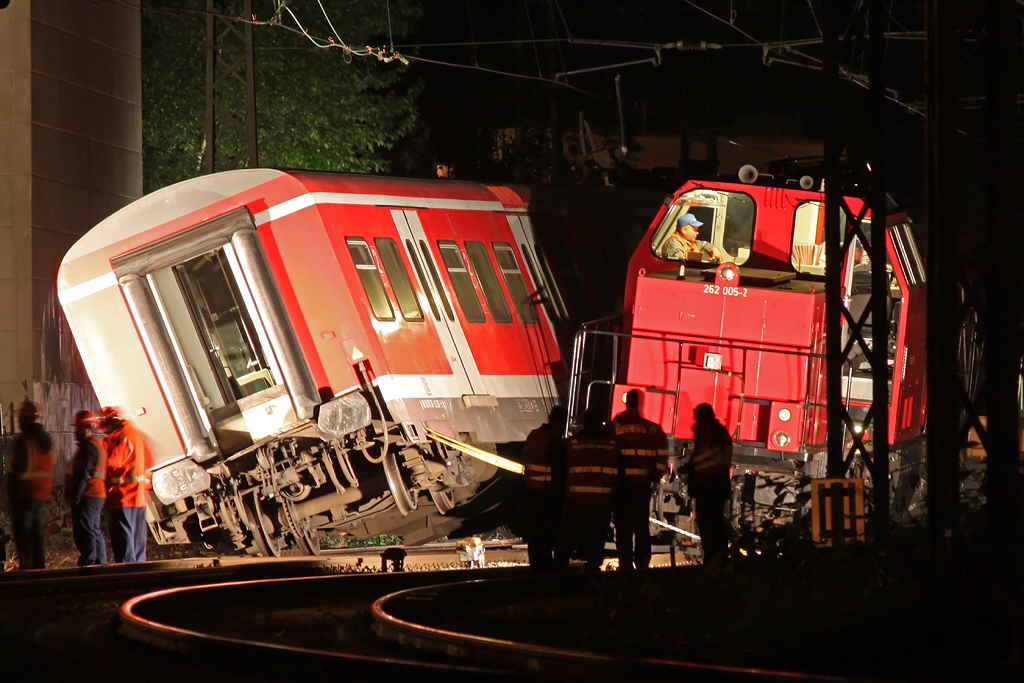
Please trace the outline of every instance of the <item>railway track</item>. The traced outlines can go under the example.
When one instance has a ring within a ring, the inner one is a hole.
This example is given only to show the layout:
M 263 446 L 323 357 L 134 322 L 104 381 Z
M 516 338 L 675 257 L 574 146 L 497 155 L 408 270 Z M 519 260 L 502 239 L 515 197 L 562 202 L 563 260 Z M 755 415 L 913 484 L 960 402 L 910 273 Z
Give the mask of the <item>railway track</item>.
M 688 680 L 745 681 L 850 681 L 839 677 L 700 664 L 591 653 L 528 642 L 528 627 L 496 624 L 494 614 L 528 596 L 533 601 L 576 599 L 592 591 L 591 577 L 580 574 L 536 578 L 522 569 L 345 576 L 242 582 L 216 586 L 171 589 L 133 599 L 120 608 L 120 635 L 196 661 L 230 661 L 244 663 L 246 673 L 299 676 L 306 680 L 336 679 L 340 666 L 350 675 L 414 675 L 431 679 L 442 671 L 446 680 L 479 680 L 482 674 L 497 680 L 671 681 Z
M 120 636 L 112 626 L 120 605 L 136 596 L 161 590 L 206 584 L 345 574 L 378 569 L 383 547 L 325 551 L 320 557 L 257 558 L 228 556 L 56 570 L 0 573 L 0 681 L 16 681 L 73 675 L 77 683 L 94 680 L 109 683 L 122 680 L 138 683 L 137 671 L 147 671 L 147 680 L 180 682 L 185 677 L 194 679 L 204 670 L 191 660 L 157 655 Z M 407 567 L 459 565 L 453 544 L 438 544 L 408 549 Z M 505 543 L 488 543 L 488 556 L 500 562 L 516 562 L 521 551 Z M 222 667 L 222 681 L 232 681 L 230 667 Z

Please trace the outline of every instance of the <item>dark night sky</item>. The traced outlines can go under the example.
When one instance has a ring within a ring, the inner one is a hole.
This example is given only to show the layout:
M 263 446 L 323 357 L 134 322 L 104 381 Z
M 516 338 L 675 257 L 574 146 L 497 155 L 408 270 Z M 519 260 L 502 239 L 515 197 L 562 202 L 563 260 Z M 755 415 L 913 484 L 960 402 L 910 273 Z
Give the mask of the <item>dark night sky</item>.
M 544 127 L 551 121 L 552 91 L 556 92 L 558 115 L 564 130 L 575 130 L 580 109 L 595 128 L 619 129 L 613 77 L 620 74 L 627 136 L 648 133 L 678 134 L 687 128 L 727 138 L 734 136 L 820 139 L 822 135 L 821 75 L 818 70 L 777 62 L 767 65 L 760 43 L 820 38 L 821 3 L 787 0 L 641 0 L 635 3 L 607 0 L 426 0 L 423 30 L 397 46 L 404 52 L 433 60 L 551 79 L 555 73 L 650 58 L 654 50 L 550 42 L 552 38 L 572 38 L 646 44 L 705 41 L 725 46 L 721 49 L 702 51 L 661 50 L 661 65 L 631 65 L 567 77 L 572 89 L 533 79 L 516 78 L 463 68 L 417 63 L 415 68 L 427 85 L 421 100 L 422 118 L 431 128 L 432 145 L 450 155 L 470 154 L 468 136 L 476 129 L 514 126 L 518 117 Z M 924 81 L 924 39 L 902 34 L 923 29 L 923 4 L 903 2 L 887 22 L 893 37 L 887 44 L 887 84 L 902 100 L 922 109 Z M 894 103 L 887 108 L 891 156 L 901 162 L 890 174 L 892 190 L 905 196 L 900 203 L 917 204 L 923 164 L 924 117 Z M 769 59 L 812 63 L 821 57 L 821 44 L 807 44 L 767 54 Z M 843 65 L 853 71 L 865 72 L 859 43 L 854 39 L 844 46 Z M 846 82 L 842 91 L 847 108 L 857 112 L 866 90 Z M 735 13 L 733 25 L 697 10 L 695 4 L 724 19 Z M 485 45 L 490 41 L 508 41 L 517 38 L 532 43 Z M 453 42 L 479 43 L 447 47 L 433 45 Z

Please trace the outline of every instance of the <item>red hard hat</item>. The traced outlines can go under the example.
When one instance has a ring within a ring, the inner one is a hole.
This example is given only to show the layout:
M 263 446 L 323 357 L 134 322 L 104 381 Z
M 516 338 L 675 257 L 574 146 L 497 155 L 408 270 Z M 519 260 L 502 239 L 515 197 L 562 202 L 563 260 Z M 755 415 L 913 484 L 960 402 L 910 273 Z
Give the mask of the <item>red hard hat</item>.
M 99 422 L 99 418 L 91 410 L 79 410 L 75 416 L 73 426 L 77 428 L 81 426 L 94 426 Z
M 109 406 L 102 408 L 102 417 L 104 421 L 109 420 L 119 420 L 120 416 L 118 411 L 116 408 Z

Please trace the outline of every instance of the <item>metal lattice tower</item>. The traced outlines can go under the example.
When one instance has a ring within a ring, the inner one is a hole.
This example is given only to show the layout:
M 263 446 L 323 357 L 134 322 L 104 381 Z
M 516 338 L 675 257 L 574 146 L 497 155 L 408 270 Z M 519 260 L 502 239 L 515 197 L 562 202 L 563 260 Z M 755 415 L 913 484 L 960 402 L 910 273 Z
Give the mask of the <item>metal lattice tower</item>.
M 889 336 L 886 238 L 884 40 L 884 11 L 880 0 L 857 3 L 853 16 L 842 16 L 838 3 L 824 3 L 824 37 L 823 86 L 825 125 L 826 326 L 828 406 L 828 450 L 827 473 L 830 478 L 846 478 L 856 456 L 865 461 L 873 483 L 874 520 L 887 521 L 889 512 L 889 409 L 887 341 Z M 867 29 L 858 38 L 865 42 L 870 83 L 860 107 L 840 106 L 839 45 L 840 28 L 858 25 Z M 865 247 L 871 262 L 871 296 L 862 316 L 854 317 L 843 298 L 841 274 L 844 259 L 857 238 Z M 863 431 L 857 431 L 843 396 L 843 374 L 856 345 L 865 350 L 872 377 L 872 402 L 863 421 Z M 856 117 L 866 117 L 868 124 L 867 158 L 857 160 L 869 170 L 867 190 L 844 181 L 843 160 L 855 131 Z M 843 197 L 862 196 L 875 228 L 871 232 L 863 211 L 854 211 Z M 868 316 L 873 320 L 871 342 L 864 340 Z M 850 334 L 844 346 L 842 339 L 842 322 L 845 318 Z M 847 436 L 853 443 L 846 453 Z M 870 444 L 863 438 L 865 433 L 871 434 Z M 845 232 L 841 219 L 845 215 Z
M 224 3 L 213 0 L 207 0 L 206 79 L 206 126 L 204 156 L 205 173 L 240 168 L 258 167 L 258 155 L 253 32 L 251 0 Z

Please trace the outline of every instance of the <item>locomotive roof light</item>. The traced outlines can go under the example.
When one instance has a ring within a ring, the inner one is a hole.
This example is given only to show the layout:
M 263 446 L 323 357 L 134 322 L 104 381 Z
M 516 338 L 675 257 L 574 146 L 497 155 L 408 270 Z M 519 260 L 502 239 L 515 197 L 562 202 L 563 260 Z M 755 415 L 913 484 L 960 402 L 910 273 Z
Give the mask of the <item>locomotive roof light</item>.
M 780 430 L 773 433 L 772 440 L 775 446 L 779 448 L 785 448 L 791 441 L 791 436 L 786 430 Z
M 740 274 L 736 265 L 732 263 L 724 263 L 719 265 L 716 272 L 716 282 L 720 284 L 729 284 L 738 283 Z

